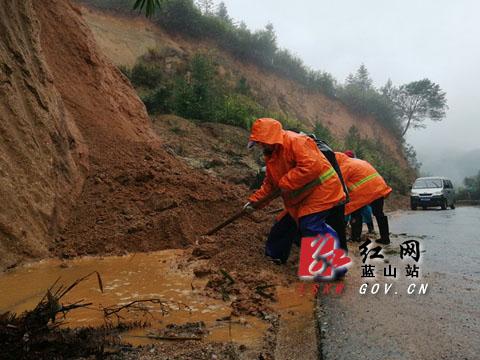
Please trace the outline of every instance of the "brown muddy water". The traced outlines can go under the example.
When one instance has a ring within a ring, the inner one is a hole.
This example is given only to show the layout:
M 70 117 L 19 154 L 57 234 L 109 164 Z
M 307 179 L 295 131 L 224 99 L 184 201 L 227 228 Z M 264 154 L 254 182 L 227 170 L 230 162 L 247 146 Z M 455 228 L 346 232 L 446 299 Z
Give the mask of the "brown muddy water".
M 68 261 L 52 259 L 30 264 L 0 275 L 0 313 L 8 311 L 19 313 L 34 308 L 45 294 L 47 289 L 60 277 L 60 283 L 67 285 L 93 271 L 99 271 L 103 282 L 104 292 L 99 289 L 96 277 L 92 277 L 79 284 L 63 299 L 63 303 L 71 303 L 81 300 L 94 303 L 89 307 L 68 312 L 65 326 L 72 327 L 99 326 L 104 324 L 102 307 L 125 304 L 137 300 L 159 298 L 165 303 L 166 314 L 156 305 L 147 305 L 150 315 L 136 312 L 125 312 L 121 314 L 126 321 L 147 321 L 150 325 L 146 328 L 130 330 L 122 335 L 122 340 L 133 345 L 145 345 L 164 340 L 154 340 L 148 337 L 170 324 L 180 325 L 190 322 L 204 322 L 208 333 L 204 340 L 211 342 L 232 342 L 245 345 L 249 348 L 261 348 L 265 340 L 264 335 L 271 324 L 258 318 L 247 316 L 225 320 L 231 313 L 230 303 L 205 296 L 204 291 L 206 280 L 196 278 L 193 274 L 192 267 L 197 264 L 181 261 L 190 255 L 182 250 L 167 250 L 158 252 L 133 254 L 121 257 L 86 257 Z M 300 318 L 304 317 L 312 320 L 314 305 L 313 295 L 294 296 L 295 284 L 290 288 L 277 288 L 279 301 L 273 305 L 275 309 L 287 319 L 294 313 Z M 289 324 L 283 321 L 282 326 L 288 328 Z

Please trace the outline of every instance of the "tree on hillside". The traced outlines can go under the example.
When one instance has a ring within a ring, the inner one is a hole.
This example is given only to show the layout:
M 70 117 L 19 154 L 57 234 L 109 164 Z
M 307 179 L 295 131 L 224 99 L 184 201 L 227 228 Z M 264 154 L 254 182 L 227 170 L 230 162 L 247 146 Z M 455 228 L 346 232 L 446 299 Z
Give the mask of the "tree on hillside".
M 382 94 L 383 95 L 390 99 L 392 99 L 394 95 L 394 92 L 397 90 L 393 84 L 394 83 L 390 80 L 392 79 L 388 79 L 385 85 L 380 90 Z
M 232 20 L 228 14 L 228 11 L 226 6 L 224 2 L 222 2 L 224 1 L 220 2 L 217 8 L 216 16 L 222 20 L 228 23 L 231 23 L 232 21 Z
M 404 144 L 403 149 L 404 153 L 408 163 L 412 169 L 414 169 L 417 173 L 419 172 L 422 165 L 422 163 L 418 161 L 417 156 L 417 154 L 413 146 L 409 144 Z
M 321 123 L 321 122 L 317 121 L 315 124 L 313 133 L 317 138 L 324 141 L 332 147 L 338 147 L 338 144 L 328 128 Z
M 464 180 L 464 187 L 459 187 L 457 194 L 457 199 L 462 200 L 480 200 L 480 169 L 478 174 L 471 177 L 466 177 Z
M 353 87 L 361 91 L 365 92 L 371 89 L 373 82 L 365 65 L 361 64 L 359 68 L 355 74 L 351 74 L 347 77 L 346 82 L 346 86 Z
M 142 12 L 145 11 L 146 17 L 150 17 L 155 13 L 156 9 L 161 7 L 160 6 L 167 0 L 136 0 L 133 7 L 134 10 L 138 10 Z
M 446 93 L 441 89 L 439 85 L 431 82 L 428 78 L 402 85 L 398 88 L 394 87 L 389 83 L 382 89 L 383 93 L 389 97 L 393 103 L 396 109 L 398 115 L 404 125 L 402 135 L 405 135 L 409 128 L 425 128 L 424 120 L 429 119 L 433 121 L 440 121 L 444 119 L 448 108 L 446 97 Z
M 273 25 L 270 23 L 266 25 L 265 30 L 260 30 L 256 31 L 253 35 L 253 43 L 250 50 L 255 59 L 259 61 L 263 65 L 273 65 L 273 60 L 277 50 L 277 43 L 276 34 Z
M 370 105 L 371 100 L 375 98 L 376 91 L 372 84 L 373 83 L 368 71 L 363 63 L 354 74 L 350 73 L 346 79 L 345 84 L 340 90 L 339 94 L 341 99 L 356 113 L 362 115 L 373 115 L 371 104 Z
M 472 198 L 475 199 L 480 199 L 480 170 L 477 175 L 471 177 L 467 177 L 464 179 L 464 183 L 466 190 L 470 193 Z
M 212 15 L 214 12 L 214 5 L 213 0 L 197 0 L 196 3 L 197 7 L 201 10 L 202 14 L 207 15 Z

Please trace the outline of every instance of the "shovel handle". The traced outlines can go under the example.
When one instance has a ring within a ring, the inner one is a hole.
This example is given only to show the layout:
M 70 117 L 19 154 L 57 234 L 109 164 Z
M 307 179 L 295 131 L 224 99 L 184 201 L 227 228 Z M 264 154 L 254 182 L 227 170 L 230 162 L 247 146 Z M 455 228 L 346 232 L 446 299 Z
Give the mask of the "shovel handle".
M 233 222 L 247 213 L 246 209 L 242 209 L 242 210 L 236 213 L 223 222 L 207 232 L 205 235 L 212 235 L 217 232 L 221 229 Z M 255 207 L 256 209 L 269 202 L 280 196 L 281 192 L 278 188 L 266 197 L 259 201 L 255 203 Z

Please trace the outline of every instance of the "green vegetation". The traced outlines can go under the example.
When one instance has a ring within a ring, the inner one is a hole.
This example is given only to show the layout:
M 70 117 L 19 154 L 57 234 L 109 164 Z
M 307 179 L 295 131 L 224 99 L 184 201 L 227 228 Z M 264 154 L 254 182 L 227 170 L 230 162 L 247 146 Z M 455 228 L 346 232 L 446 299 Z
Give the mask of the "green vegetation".
M 313 132 L 317 139 L 320 139 L 324 141 L 333 149 L 339 149 L 343 147 L 343 144 L 336 139 L 332 134 L 331 131 L 320 122 L 316 122 Z
M 304 64 L 302 60 L 287 50 L 279 48 L 273 26 L 269 24 L 262 30 L 251 32 L 242 21 L 237 25 L 230 17 L 225 5 L 222 1 L 215 10 L 212 0 L 198 0 L 196 5 L 192 0 L 136 0 L 133 6 L 134 10 L 144 11 L 151 20 L 173 34 L 182 34 L 194 39 L 207 39 L 215 41 L 218 46 L 240 60 L 253 63 L 263 68 L 295 81 L 313 91 L 318 91 L 345 104 L 353 113 L 363 116 L 372 116 L 384 126 L 398 136 L 403 137 L 409 128 L 424 127 L 424 120 L 428 118 L 437 121 L 444 119 L 447 107 L 446 95 L 438 85 L 426 79 L 395 87 L 390 81 L 383 87 L 378 89 L 373 86 L 366 67 L 362 64 L 355 74 L 349 75 L 344 84 L 340 84 L 327 72 L 313 70 Z M 124 0 L 80 0 L 86 3 L 104 9 L 112 9 L 128 14 L 132 13 L 132 4 Z M 241 108 L 248 107 L 253 104 L 245 104 L 245 99 L 230 99 L 230 104 L 234 104 L 234 113 L 238 111 L 236 104 L 242 102 Z M 154 102 L 166 94 L 162 91 L 151 99 Z
M 331 75 L 325 72 L 313 70 L 306 66 L 301 59 L 293 55 L 287 50 L 278 48 L 276 36 L 273 26 L 269 23 L 263 30 L 253 31 L 249 30 L 244 23 L 236 24 L 229 16 L 226 6 L 222 2 L 214 12 L 212 4 L 205 0 L 199 1 L 198 6 L 191 0 L 161 0 L 156 13 L 148 13 L 152 21 L 160 25 L 166 30 L 175 34 L 182 34 L 195 39 L 208 39 L 213 40 L 223 49 L 229 52 L 236 58 L 240 60 L 250 62 L 298 82 L 311 90 L 320 91 L 331 97 L 335 97 L 335 80 Z M 124 0 L 80 0 L 85 3 L 103 9 L 114 10 L 129 14 L 136 14 L 132 9 L 132 4 Z M 140 3 L 136 8 L 141 10 L 141 3 L 145 3 L 144 8 L 148 9 L 147 4 L 157 1 L 139 0 L 134 4 Z
M 466 177 L 464 180 L 464 187 L 458 189 L 457 195 L 457 199 L 462 200 L 480 200 L 480 169 L 476 175 L 471 177 Z
M 397 160 L 390 156 L 388 151 L 383 143 L 373 140 L 361 137 L 357 128 L 351 127 L 347 137 L 345 140 L 345 148 L 348 149 L 353 150 L 358 158 L 363 159 L 371 163 L 378 171 L 389 185 L 402 195 L 406 195 L 409 190 L 409 186 L 416 176 L 415 171 L 407 172 L 402 168 L 398 166 Z
M 236 58 L 243 61 L 251 62 L 268 70 L 276 72 L 283 76 L 294 80 L 313 90 L 319 90 L 330 96 L 334 96 L 335 89 L 333 77 L 329 74 L 312 70 L 303 64 L 302 60 L 285 50 L 278 48 L 276 36 L 273 26 L 269 24 L 262 30 L 251 32 L 244 23 L 236 24 L 230 18 L 224 4 L 219 6 L 215 14 L 210 6 L 200 2 L 200 8 L 195 5 L 192 0 L 171 0 L 165 2 L 158 13 L 154 18 L 155 22 L 159 24 L 168 31 L 175 33 L 181 33 L 195 39 L 203 39 L 207 38 L 213 40 L 223 49 L 229 52 Z
M 420 165 L 417 161 L 415 151 L 401 139 L 409 127 L 421 127 L 423 119 L 441 120 L 445 114 L 446 104 L 445 95 L 438 86 L 427 79 L 395 87 L 390 81 L 382 88 L 375 88 L 366 67 L 362 64 L 356 72 L 348 76 L 344 84 L 338 84 L 330 74 L 320 71 L 315 71 L 306 66 L 301 59 L 284 49 L 278 48 L 274 27 L 270 23 L 262 30 L 251 32 L 244 23 L 236 24 L 230 17 L 224 3 L 220 3 L 215 11 L 212 0 L 198 0 L 196 6 L 192 0 L 172 0 L 150 1 L 137 0 L 135 4 L 137 9 L 146 11 L 153 21 L 174 34 L 182 34 L 196 40 L 209 39 L 241 61 L 249 62 L 294 81 L 313 91 L 318 91 L 333 99 L 341 101 L 352 113 L 362 116 L 372 116 L 401 140 L 403 150 L 412 169 L 412 173 L 406 174 L 382 143 L 361 137 L 354 126 L 344 141 L 337 140 L 321 122 L 316 122 L 314 134 L 328 143 L 335 149 L 352 149 L 362 158 L 372 163 L 392 187 L 402 194 L 408 193 L 408 187 Z M 186 67 L 167 74 L 160 65 L 158 54 L 152 51 L 130 69 L 123 67 L 122 71 L 137 89 L 150 114 L 171 113 L 193 120 L 225 123 L 249 129 L 257 117 L 272 117 L 281 121 L 286 129 L 304 130 L 299 121 L 282 114 L 275 113 L 263 107 L 254 97 L 246 78 L 231 79 L 218 75 L 218 65 L 212 56 L 205 54 L 196 54 Z M 123 0 L 83 0 L 95 6 L 130 13 L 132 8 Z M 151 6 L 156 7 L 155 14 Z
M 248 82 L 244 77 L 234 78 L 230 75 L 219 75 L 218 65 L 213 55 L 200 53 L 195 55 L 186 66 L 180 66 L 174 71 L 164 72 L 160 66 L 162 56 L 152 50 L 130 68 L 121 67 L 122 72 L 128 76 L 144 102 L 149 113 L 153 115 L 159 113 L 172 113 L 192 120 L 223 123 L 249 129 L 256 118 L 263 117 L 272 117 L 282 122 L 284 128 L 297 131 L 306 130 L 297 119 L 270 111 L 258 103 L 252 95 Z M 359 157 L 372 163 L 392 187 L 402 194 L 406 194 L 415 175 L 413 170 L 411 174 L 406 174 L 404 169 L 398 166 L 396 161 L 382 143 L 361 137 L 357 129 L 352 127 L 344 142 L 335 138 L 327 127 L 318 121 L 314 128 L 314 134 L 325 141 L 334 149 L 353 149 Z M 353 95 L 352 99 L 367 92 L 376 93 L 370 96 L 383 96 L 373 89 L 365 68 L 359 72 L 349 80 Z M 419 166 L 412 148 L 404 144 L 404 151 L 412 168 L 417 170 Z
M 401 125 L 397 116 L 394 104 L 382 91 L 375 88 L 366 67 L 362 64 L 355 74 L 349 74 L 344 85 L 338 87 L 337 96 L 352 112 L 362 116 L 372 116 L 392 132 L 397 135 L 401 135 Z
M 217 64 L 212 56 L 205 54 L 196 54 L 184 69 L 178 69 L 174 74 L 165 72 L 158 66 L 159 55 L 151 51 L 131 68 L 122 67 L 121 71 L 128 77 L 139 93 L 141 98 L 150 114 L 165 113 L 172 113 L 187 118 L 201 121 L 218 122 L 238 126 L 249 129 L 253 121 L 259 117 L 273 117 L 281 121 L 286 129 L 302 130 L 302 126 L 297 120 L 268 110 L 255 101 L 250 92 L 250 88 L 246 79 L 242 77 L 236 81 L 235 85 L 229 85 L 227 81 L 218 74 Z
M 141 11 L 145 10 L 151 20 L 173 34 L 181 34 L 195 40 L 206 39 L 214 41 L 220 48 L 230 53 L 237 59 L 255 64 L 264 69 L 278 74 L 283 77 L 293 80 L 310 90 L 320 92 L 333 99 L 341 101 L 353 113 L 362 116 L 371 116 L 401 139 L 409 128 L 422 127 L 425 119 L 429 118 L 435 121 L 443 119 L 447 108 L 445 94 L 439 86 L 426 79 L 395 87 L 390 80 L 383 88 L 375 88 L 365 66 L 361 65 L 355 74 L 351 74 L 343 84 L 338 84 L 334 78 L 327 72 L 313 70 L 304 64 L 302 60 L 287 50 L 278 47 L 276 34 L 271 23 L 261 30 L 251 32 L 243 22 L 235 23 L 229 15 L 226 7 L 223 1 L 215 8 L 212 0 L 175 0 L 135 0 L 134 8 Z M 111 9 L 132 15 L 132 4 L 124 0 L 80 0 L 86 3 L 104 9 Z M 244 103 L 243 99 L 232 99 L 234 103 L 239 102 Z
M 160 6 L 161 5 L 160 0 L 136 0 L 135 5 L 134 3 L 133 8 L 134 10 L 139 9 L 137 10 L 141 11 L 145 10 L 145 13 L 147 17 L 151 17 Z
M 439 85 L 432 82 L 428 79 L 424 79 L 419 81 L 415 81 L 398 87 L 394 87 L 389 80 L 383 89 L 383 93 L 389 98 L 395 109 L 400 123 L 405 123 L 402 133 L 402 138 L 410 127 L 415 128 L 425 128 L 424 120 L 429 119 L 436 122 L 445 119 L 447 107 L 446 93 L 441 89 Z

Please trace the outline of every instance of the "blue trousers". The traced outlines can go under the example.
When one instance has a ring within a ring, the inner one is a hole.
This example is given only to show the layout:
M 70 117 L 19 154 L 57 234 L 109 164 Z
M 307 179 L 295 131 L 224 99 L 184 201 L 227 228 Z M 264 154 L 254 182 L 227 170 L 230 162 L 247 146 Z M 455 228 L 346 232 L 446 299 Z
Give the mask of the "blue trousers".
M 330 209 L 322 212 L 311 214 L 300 218 L 298 226 L 292 217 L 288 214 L 283 217 L 279 221 L 275 222 L 268 236 L 265 249 L 266 256 L 276 259 L 285 264 L 288 259 L 293 242 L 299 245 L 302 237 L 307 237 L 330 233 L 336 239 L 338 239 L 337 233 L 325 222 L 330 213 Z

